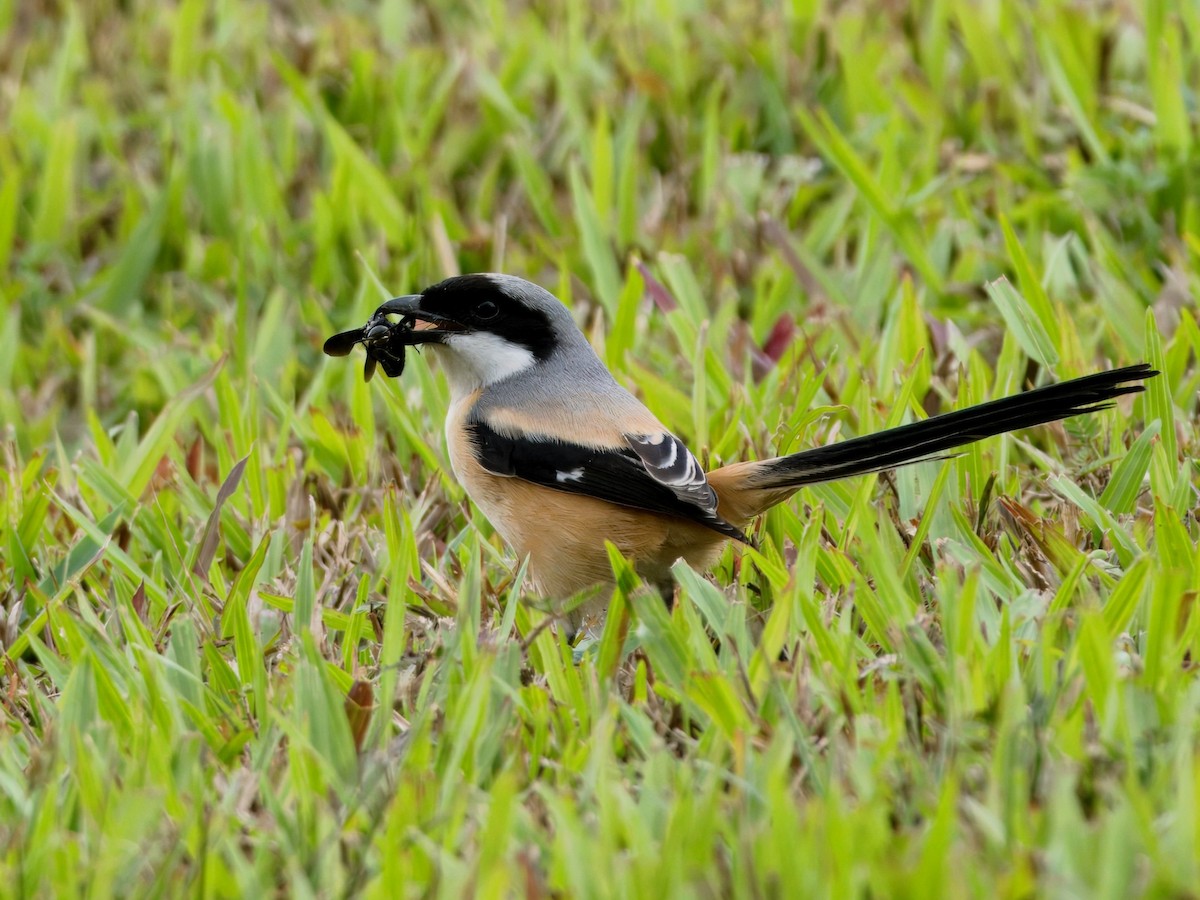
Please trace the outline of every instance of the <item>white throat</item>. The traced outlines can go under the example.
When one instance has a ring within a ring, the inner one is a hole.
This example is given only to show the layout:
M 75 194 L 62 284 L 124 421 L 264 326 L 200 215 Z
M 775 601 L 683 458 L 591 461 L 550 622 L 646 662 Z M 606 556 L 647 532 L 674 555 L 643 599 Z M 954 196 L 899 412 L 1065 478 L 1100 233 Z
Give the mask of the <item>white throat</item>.
M 486 387 L 531 368 L 537 361 L 530 350 L 491 333 L 482 331 L 446 335 L 439 349 L 444 350 L 439 355 L 445 369 L 452 393 L 456 396 L 462 396 L 482 387 Z

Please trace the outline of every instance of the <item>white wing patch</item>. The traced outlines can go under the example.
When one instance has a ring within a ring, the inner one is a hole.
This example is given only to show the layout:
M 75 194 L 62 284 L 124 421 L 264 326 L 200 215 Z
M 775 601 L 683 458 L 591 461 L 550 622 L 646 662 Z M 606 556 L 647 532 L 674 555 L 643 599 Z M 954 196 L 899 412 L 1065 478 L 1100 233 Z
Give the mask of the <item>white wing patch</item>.
M 568 471 L 564 471 L 560 470 L 556 471 L 556 480 L 558 483 L 577 482 L 584 478 L 585 471 L 581 466 Z

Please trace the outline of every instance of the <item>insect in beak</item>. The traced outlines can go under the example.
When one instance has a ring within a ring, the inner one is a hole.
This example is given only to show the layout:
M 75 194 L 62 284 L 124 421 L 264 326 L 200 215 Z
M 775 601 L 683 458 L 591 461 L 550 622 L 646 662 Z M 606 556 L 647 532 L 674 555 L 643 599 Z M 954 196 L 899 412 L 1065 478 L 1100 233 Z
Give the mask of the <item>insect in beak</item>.
M 377 366 L 381 366 L 388 377 L 396 378 L 403 373 L 406 347 L 430 343 L 441 343 L 445 336 L 463 330 L 463 326 L 442 316 L 421 310 L 420 305 L 421 295 L 407 295 L 389 300 L 379 306 L 364 326 L 332 336 L 324 344 L 325 355 L 347 356 L 356 344 L 362 343 L 365 349 L 364 378 L 369 383 Z M 433 327 L 419 329 L 415 327 L 418 322 L 427 323 Z M 397 315 L 402 317 L 394 323 L 387 317 Z
M 323 349 L 328 356 L 347 356 L 356 344 L 362 343 L 366 351 L 366 358 L 363 372 L 365 381 L 369 382 L 373 376 L 377 365 L 381 365 L 386 375 L 393 378 L 401 375 L 405 365 L 405 349 L 410 343 L 405 337 L 413 331 L 414 318 L 407 316 L 395 323 L 389 321 L 384 307 L 380 307 L 362 327 L 334 335 L 325 342 Z

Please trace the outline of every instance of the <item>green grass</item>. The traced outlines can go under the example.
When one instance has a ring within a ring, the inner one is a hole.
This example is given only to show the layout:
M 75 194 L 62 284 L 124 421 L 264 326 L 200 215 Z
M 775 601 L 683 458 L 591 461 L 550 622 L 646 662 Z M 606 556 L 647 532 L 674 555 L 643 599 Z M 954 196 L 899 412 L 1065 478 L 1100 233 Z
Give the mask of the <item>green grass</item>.
M 0 3 L 0 759 L 0 893 L 15 896 L 197 895 L 762 896 L 1193 896 L 1200 881 L 1200 567 L 1197 480 L 1200 9 L 1193 3 L 742 2 L 487 3 L 426 11 L 402 3 Z M 321 356 L 324 336 L 361 323 L 385 294 L 411 292 L 454 272 L 499 269 L 537 280 L 567 301 L 619 378 L 711 464 L 786 451 L 1142 358 L 1164 371 L 1142 397 L 1099 415 L 983 443 L 950 461 L 803 491 L 757 530 L 758 549 L 728 552 L 711 581 L 683 569 L 673 612 L 645 596 L 621 560 L 608 630 L 578 663 L 496 535 L 452 480 L 440 431 L 447 395 L 439 373 L 417 358 L 401 380 L 362 383 L 359 366 Z M 757 351 L 791 319 L 798 330 L 769 371 Z

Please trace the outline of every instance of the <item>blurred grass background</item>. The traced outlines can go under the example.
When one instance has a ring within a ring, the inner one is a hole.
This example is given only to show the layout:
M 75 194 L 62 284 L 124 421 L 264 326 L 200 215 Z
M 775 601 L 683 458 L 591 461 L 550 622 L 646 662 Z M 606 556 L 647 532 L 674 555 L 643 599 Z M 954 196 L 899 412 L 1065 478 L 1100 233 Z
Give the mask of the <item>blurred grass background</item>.
M 1200 880 L 1200 722 L 1196 451 L 1200 6 L 1194 2 L 600 2 L 258 4 L 233 0 L 61 3 L 0 0 L 0 534 L 0 882 L 11 895 L 464 895 L 1193 895 Z M 977 446 L 956 460 L 804 491 L 760 528 L 758 550 L 728 553 L 712 583 L 684 570 L 674 612 L 644 598 L 624 571 L 608 632 L 577 665 L 540 604 L 522 598 L 518 567 L 449 475 L 440 433 L 446 394 L 438 372 L 415 360 L 400 381 L 363 384 L 358 367 L 320 356 L 323 337 L 361 323 L 383 297 L 476 270 L 504 270 L 540 282 L 568 302 L 618 377 L 710 462 L 792 450 L 1104 367 L 1147 359 L 1163 372 L 1144 397 L 1099 415 Z

